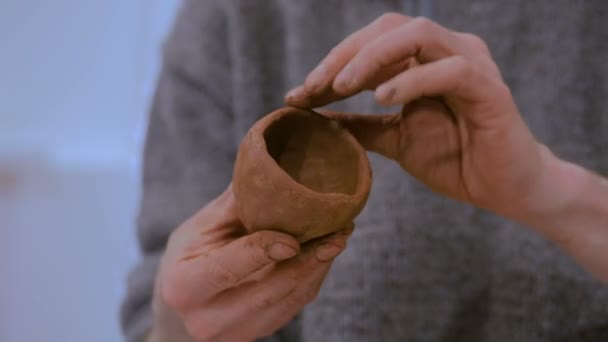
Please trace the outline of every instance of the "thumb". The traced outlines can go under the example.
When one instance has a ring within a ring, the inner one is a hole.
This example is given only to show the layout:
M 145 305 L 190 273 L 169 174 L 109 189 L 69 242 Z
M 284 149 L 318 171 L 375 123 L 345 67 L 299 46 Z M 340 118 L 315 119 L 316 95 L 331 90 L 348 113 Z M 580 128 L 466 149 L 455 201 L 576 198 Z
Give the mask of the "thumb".
M 394 114 L 376 115 L 347 113 L 322 109 L 316 109 L 318 113 L 330 119 L 338 121 L 344 128 L 348 130 L 365 149 L 379 154 L 390 159 L 395 160 L 398 156 L 398 151 L 401 137 L 400 135 L 401 113 Z

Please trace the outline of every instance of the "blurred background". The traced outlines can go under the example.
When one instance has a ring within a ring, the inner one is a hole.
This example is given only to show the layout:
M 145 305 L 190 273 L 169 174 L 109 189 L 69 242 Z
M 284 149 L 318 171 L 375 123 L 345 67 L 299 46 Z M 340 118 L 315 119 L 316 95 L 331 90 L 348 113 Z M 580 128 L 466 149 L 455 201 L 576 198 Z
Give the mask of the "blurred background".
M 161 42 L 172 22 L 179 0 L 54 0 L 0 0 L 0 342 L 56 341 L 67 342 L 121 341 L 118 319 L 118 310 L 123 293 L 126 274 L 138 257 L 134 228 L 139 188 L 139 156 L 145 134 L 146 114 L 159 64 Z

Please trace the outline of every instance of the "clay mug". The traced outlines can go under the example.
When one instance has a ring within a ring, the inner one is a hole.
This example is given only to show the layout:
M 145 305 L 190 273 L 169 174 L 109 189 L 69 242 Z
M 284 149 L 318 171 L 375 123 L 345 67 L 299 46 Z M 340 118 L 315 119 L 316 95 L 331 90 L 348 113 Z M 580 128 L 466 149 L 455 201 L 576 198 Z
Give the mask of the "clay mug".
M 371 185 L 371 169 L 365 150 L 347 130 L 341 127 L 337 121 L 331 120 L 313 111 L 291 107 L 285 107 L 268 114 L 253 125 L 242 141 L 236 159 L 233 177 L 233 189 L 240 218 L 248 232 L 268 229 L 281 231 L 293 235 L 302 243 L 348 227 L 363 208 L 367 200 Z

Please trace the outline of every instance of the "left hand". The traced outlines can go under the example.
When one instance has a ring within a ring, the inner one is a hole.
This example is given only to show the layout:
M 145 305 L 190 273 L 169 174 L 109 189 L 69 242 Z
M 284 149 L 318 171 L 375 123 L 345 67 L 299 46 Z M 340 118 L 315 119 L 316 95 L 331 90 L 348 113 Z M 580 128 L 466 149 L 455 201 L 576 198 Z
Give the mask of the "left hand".
M 559 177 L 559 160 L 545 147 L 538 143 L 525 124 L 485 43 L 474 35 L 451 31 L 425 18 L 412 18 L 398 14 L 385 14 L 367 26 L 356 32 L 336 46 L 307 77 L 304 84 L 290 91 L 286 97 L 287 104 L 300 107 L 318 107 L 356 94 L 365 90 L 373 90 L 378 102 L 385 105 L 403 104 L 401 112 L 394 115 L 360 115 L 325 112 L 328 116 L 338 120 L 349 129 L 364 147 L 394 160 L 414 176 L 439 193 L 518 220 L 526 215 L 555 210 L 559 205 L 554 187 L 555 182 Z
M 349 226 L 338 232 L 308 242 L 302 245 L 292 236 L 278 231 L 266 230 L 248 233 L 238 217 L 232 185 L 224 193 L 212 201 L 173 231 L 169 239 L 156 280 L 156 289 L 153 299 L 155 322 L 148 341 L 250 341 L 271 335 L 287 323 L 310 302 L 314 300 L 336 256 L 344 250 L 353 227 Z

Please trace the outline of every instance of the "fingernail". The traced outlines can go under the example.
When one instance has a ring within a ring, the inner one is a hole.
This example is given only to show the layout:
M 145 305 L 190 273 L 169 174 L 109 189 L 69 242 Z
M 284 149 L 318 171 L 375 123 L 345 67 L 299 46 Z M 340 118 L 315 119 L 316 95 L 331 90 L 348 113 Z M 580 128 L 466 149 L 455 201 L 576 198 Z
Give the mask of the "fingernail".
M 282 243 L 273 243 L 270 247 L 269 251 L 269 255 L 272 259 L 277 260 L 285 260 L 293 257 L 297 254 L 297 250 L 292 247 Z
M 294 88 L 287 92 L 287 93 L 285 96 L 285 100 L 289 101 L 290 100 L 295 100 L 303 97 L 304 93 L 304 92 L 301 86 Z
M 309 86 L 311 90 L 314 90 L 318 88 L 324 83 L 326 76 L 326 68 L 324 64 L 319 64 L 306 78 L 306 79 L 305 83 Z
M 343 249 L 340 247 L 336 245 L 330 243 L 326 243 L 317 247 L 316 254 L 318 260 L 323 261 L 329 261 L 336 257 L 337 255 L 341 253 Z
M 355 86 L 354 73 L 353 68 L 351 64 L 348 64 L 338 75 L 335 80 L 336 84 L 340 88 L 344 90 L 348 90 L 354 87 Z
M 297 95 L 298 91 L 298 87 L 297 87 L 288 91 L 285 96 L 286 99 L 294 98 Z

